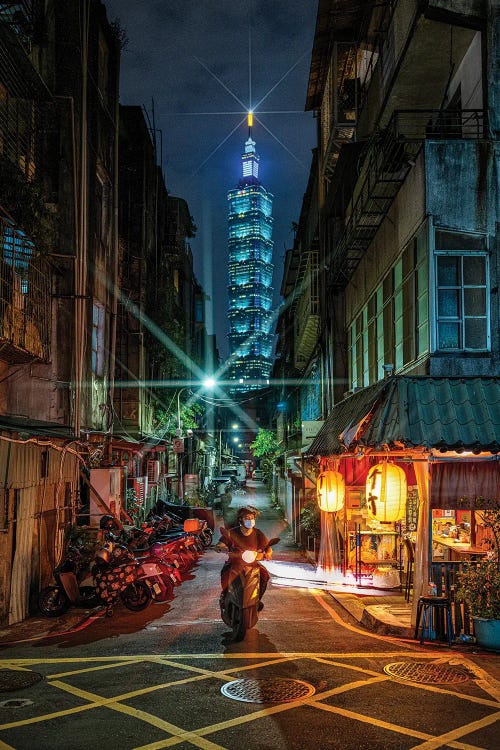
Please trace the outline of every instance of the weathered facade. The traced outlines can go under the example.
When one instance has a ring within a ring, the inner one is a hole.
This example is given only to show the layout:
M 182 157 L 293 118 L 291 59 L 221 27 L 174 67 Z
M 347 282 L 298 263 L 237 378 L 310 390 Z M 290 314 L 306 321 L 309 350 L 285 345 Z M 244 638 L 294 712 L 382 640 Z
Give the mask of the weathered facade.
M 319 323 L 297 316 L 292 344 L 282 335 L 281 360 L 293 361 L 304 381 L 299 387 L 301 410 L 305 402 L 312 366 L 319 369 L 322 388 L 317 416 L 334 419 L 346 398 L 380 382 L 388 375 L 446 378 L 453 377 L 498 378 L 500 374 L 499 229 L 499 18 L 496 3 L 399 1 L 375 4 L 320 0 L 306 106 L 318 119 L 318 146 L 310 177 L 314 198 L 308 195 L 301 218 L 284 285 L 293 292 L 285 304 L 312 308 L 317 291 Z M 372 406 L 352 403 L 352 423 L 336 451 L 324 453 L 322 438 L 305 451 L 331 461 L 357 454 L 408 459 L 423 450 L 432 472 L 434 445 L 412 443 L 411 430 L 394 443 L 362 443 L 363 423 Z M 429 566 L 428 505 L 422 508 L 416 589 L 420 593 Z M 495 442 L 486 445 L 477 429 L 472 442 L 480 458 L 497 466 Z M 438 450 L 459 457 L 460 445 L 448 446 L 445 440 Z M 493 409 L 489 421 L 499 429 L 494 406 L 484 404 L 484 414 Z M 471 436 L 464 423 L 461 445 L 471 446 Z M 441 403 L 443 424 L 448 419 Z M 425 493 L 419 481 L 420 502 Z M 307 272 L 316 263 L 316 274 Z
M 3 4 L 0 14 L 0 464 L 2 475 L 0 498 L 0 623 L 23 620 L 34 606 L 39 589 L 50 581 L 53 567 L 62 557 L 67 529 L 77 522 L 97 523 L 104 509 L 119 514 L 126 510 L 127 476 L 139 494 L 149 483 L 154 498 L 175 460 L 158 436 L 152 442 L 154 408 L 163 393 L 139 386 L 142 381 L 189 377 L 203 361 L 207 339 L 203 314 L 203 293 L 194 276 L 192 256 L 186 241 L 194 229 L 186 202 L 168 195 L 157 159 L 154 144 L 140 108 L 122 108 L 121 158 L 119 175 L 119 111 L 118 94 L 121 29 L 107 19 L 105 5 L 99 0 L 31 0 Z M 167 350 L 161 334 L 177 340 L 172 329 L 178 327 L 182 367 L 174 360 L 169 372 L 160 353 Z
M 177 459 L 171 449 L 171 438 L 177 426 L 175 410 L 177 393 L 183 380 L 199 379 L 200 368 L 204 365 L 207 338 L 204 313 L 204 295 L 195 277 L 189 241 L 196 231 L 186 201 L 168 194 L 159 162 L 156 138 L 142 109 L 135 106 L 121 106 L 120 111 L 120 186 L 119 199 L 120 271 L 114 400 L 114 427 L 107 458 L 102 464 L 126 467 L 127 487 L 142 499 L 145 511 L 168 491 L 176 492 Z M 195 437 L 186 442 L 185 473 L 191 474 L 200 472 L 193 444 Z M 173 416 L 165 425 L 158 417 L 168 412 Z
M 0 536 L 0 620 L 13 622 L 24 618 L 41 584 L 46 582 L 62 552 L 65 531 L 77 518 L 80 466 L 89 449 L 89 435 L 106 433 L 111 427 L 110 385 L 114 367 L 114 328 L 116 312 L 117 232 L 114 218 L 117 192 L 117 115 L 119 44 L 101 3 L 93 0 L 66 3 L 55 0 L 45 3 L 18 3 L 1 11 L 0 34 L 2 48 L 0 133 L 2 142 L 1 163 L 1 332 L 0 461 L 3 467 L 2 522 Z

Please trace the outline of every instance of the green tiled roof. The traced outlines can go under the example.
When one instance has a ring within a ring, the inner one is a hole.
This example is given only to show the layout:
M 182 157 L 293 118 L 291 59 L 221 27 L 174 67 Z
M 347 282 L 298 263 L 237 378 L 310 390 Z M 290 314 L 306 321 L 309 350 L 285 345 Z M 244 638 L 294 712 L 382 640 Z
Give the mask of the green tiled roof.
M 335 406 L 306 454 L 325 456 L 339 454 L 360 445 L 372 448 L 401 448 L 422 447 L 427 449 L 485 451 L 500 452 L 500 378 L 478 377 L 459 377 L 395 376 L 355 393 Z M 356 427 L 368 414 L 368 417 L 355 436 Z

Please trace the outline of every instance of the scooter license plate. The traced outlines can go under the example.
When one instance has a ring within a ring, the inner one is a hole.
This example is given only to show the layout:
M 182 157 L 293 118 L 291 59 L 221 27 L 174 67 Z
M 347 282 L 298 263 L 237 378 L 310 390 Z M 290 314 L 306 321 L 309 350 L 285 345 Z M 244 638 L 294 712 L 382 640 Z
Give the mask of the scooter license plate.
M 176 578 L 173 574 L 169 574 L 169 576 L 173 583 L 175 584 L 177 583 L 177 579 Z
M 143 571 L 146 576 L 157 575 L 161 572 L 158 568 L 158 566 L 154 563 L 143 563 L 142 566 Z
M 153 585 L 153 589 L 156 594 L 161 594 L 162 588 L 161 590 L 161 586 L 157 583 L 154 583 Z

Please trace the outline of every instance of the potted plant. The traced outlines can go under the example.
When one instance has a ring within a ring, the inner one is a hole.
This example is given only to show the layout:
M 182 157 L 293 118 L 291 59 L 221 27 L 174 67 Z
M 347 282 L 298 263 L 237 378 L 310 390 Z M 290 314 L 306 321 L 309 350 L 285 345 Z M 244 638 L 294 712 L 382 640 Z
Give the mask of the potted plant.
M 500 650 L 500 560 L 499 556 L 500 524 L 500 507 L 483 511 L 481 520 L 484 527 L 491 530 L 493 537 L 493 548 L 489 554 L 489 558 L 477 563 L 471 562 L 465 565 L 463 570 L 458 575 L 458 586 L 456 594 L 457 600 L 467 604 L 474 623 L 474 630 L 478 644 L 486 648 Z

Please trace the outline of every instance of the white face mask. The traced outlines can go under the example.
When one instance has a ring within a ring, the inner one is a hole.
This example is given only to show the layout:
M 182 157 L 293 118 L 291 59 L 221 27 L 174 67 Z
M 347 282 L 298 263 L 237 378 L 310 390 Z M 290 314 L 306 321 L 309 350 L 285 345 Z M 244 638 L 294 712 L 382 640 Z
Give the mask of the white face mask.
M 255 520 L 253 519 L 244 519 L 243 522 L 244 527 L 245 527 L 248 529 L 252 529 L 255 525 Z

